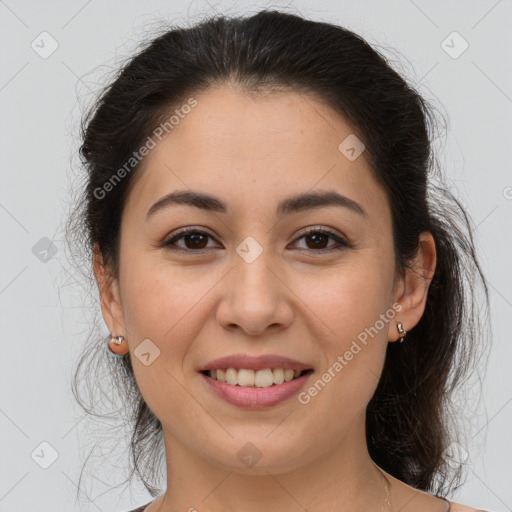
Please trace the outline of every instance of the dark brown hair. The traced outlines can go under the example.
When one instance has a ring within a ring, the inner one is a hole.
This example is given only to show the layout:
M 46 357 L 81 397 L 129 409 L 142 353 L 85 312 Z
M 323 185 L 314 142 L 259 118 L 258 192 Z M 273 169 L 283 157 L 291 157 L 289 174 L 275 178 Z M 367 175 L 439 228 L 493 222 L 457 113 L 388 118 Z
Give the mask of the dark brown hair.
M 365 155 L 377 180 L 384 188 L 390 203 L 397 270 L 402 273 L 418 250 L 419 232 L 429 230 L 436 240 L 437 268 L 429 289 L 425 312 L 417 325 L 408 332 L 405 344 L 389 343 L 382 376 L 367 409 L 367 442 L 371 457 L 379 467 L 417 489 L 443 494 L 453 491 L 461 476 L 462 465 L 446 459 L 447 447 L 456 440 L 456 429 L 452 429 L 453 393 L 474 371 L 483 339 L 477 308 L 478 289 L 483 291 L 484 306 L 488 306 L 488 289 L 475 253 L 471 222 L 461 203 L 444 184 L 432 141 L 440 136 L 434 109 L 391 65 L 383 55 L 355 33 L 334 24 L 311 21 L 297 15 L 267 9 L 249 17 L 215 16 L 190 28 L 173 28 L 151 40 L 125 63 L 82 120 L 82 196 L 69 218 L 68 233 L 76 255 L 81 249 L 90 264 L 93 244 L 97 244 L 113 278 L 118 275 L 120 221 L 126 196 L 140 170 L 139 163 L 101 199 L 97 193 L 153 131 L 184 99 L 214 86 L 233 82 L 249 95 L 284 90 L 315 94 L 343 116 L 366 146 Z M 131 427 L 131 459 L 135 471 L 153 497 L 160 493 L 161 480 L 156 479 L 157 462 L 163 459 L 161 424 L 149 409 L 136 386 L 129 354 L 120 360 L 109 354 L 103 337 L 94 335 L 77 367 L 73 387 L 76 398 L 88 413 L 110 418 L 118 416 Z M 122 408 L 109 415 L 94 412 L 95 393 L 107 371 L 112 388 L 120 392 Z M 92 396 L 89 406 L 80 388 L 87 382 Z

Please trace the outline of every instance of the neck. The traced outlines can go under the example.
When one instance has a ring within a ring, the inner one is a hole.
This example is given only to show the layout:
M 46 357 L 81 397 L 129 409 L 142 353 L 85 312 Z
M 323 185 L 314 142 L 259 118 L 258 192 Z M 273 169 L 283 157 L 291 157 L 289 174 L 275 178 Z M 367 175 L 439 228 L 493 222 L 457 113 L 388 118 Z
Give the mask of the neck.
M 364 414 L 347 435 L 327 453 L 318 453 L 316 457 L 302 465 L 300 455 L 293 460 L 293 454 L 287 456 L 290 462 L 285 466 L 265 465 L 265 454 L 252 468 L 241 472 L 240 468 L 219 465 L 188 449 L 168 433 L 164 431 L 167 460 L 167 491 L 146 512 L 175 512 L 179 510 L 191 511 L 228 512 L 234 511 L 255 512 L 279 512 L 292 509 L 305 510 L 309 512 L 326 512 L 334 509 L 338 512 L 353 512 L 354 508 L 382 512 L 392 510 L 388 501 L 390 484 L 368 455 L 364 431 Z

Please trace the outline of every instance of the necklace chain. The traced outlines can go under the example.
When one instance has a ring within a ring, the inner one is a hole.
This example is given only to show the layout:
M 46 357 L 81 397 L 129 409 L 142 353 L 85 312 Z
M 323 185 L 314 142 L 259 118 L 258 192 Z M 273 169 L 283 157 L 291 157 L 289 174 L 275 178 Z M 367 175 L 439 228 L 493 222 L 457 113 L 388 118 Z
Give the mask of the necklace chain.
M 384 502 L 385 503 L 381 505 L 381 508 L 382 512 L 393 512 L 393 507 L 390 494 L 390 483 L 380 468 L 375 464 L 376 469 L 377 469 L 382 481 L 383 482 L 386 493 L 386 497 Z

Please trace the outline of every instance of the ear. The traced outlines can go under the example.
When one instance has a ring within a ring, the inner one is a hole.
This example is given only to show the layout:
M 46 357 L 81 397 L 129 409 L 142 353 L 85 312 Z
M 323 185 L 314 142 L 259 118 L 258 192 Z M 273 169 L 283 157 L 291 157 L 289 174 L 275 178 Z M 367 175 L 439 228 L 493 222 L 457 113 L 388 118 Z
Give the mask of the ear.
M 122 304 L 120 295 L 118 279 L 113 277 L 104 263 L 102 254 L 99 250 L 97 242 L 93 248 L 93 269 L 97 283 L 100 295 L 102 312 L 104 320 L 111 334 L 115 336 L 120 335 L 125 335 L 125 325 Z
M 402 307 L 401 311 L 396 316 L 396 320 L 401 322 L 407 332 L 417 325 L 423 314 L 425 309 L 429 287 L 435 272 L 436 262 L 436 252 L 435 241 L 432 234 L 428 231 L 420 232 L 419 248 L 416 255 L 410 266 L 406 267 L 404 277 L 400 278 L 399 286 L 396 287 L 394 302 L 398 302 Z M 392 322 L 389 327 L 388 338 L 391 341 L 397 341 L 401 336 L 397 329 L 396 322 Z

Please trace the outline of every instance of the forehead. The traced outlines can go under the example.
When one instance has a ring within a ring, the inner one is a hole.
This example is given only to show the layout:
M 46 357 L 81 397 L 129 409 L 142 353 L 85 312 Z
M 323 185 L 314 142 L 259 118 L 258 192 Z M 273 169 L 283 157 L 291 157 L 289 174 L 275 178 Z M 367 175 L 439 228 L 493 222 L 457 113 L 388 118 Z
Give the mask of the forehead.
M 268 208 L 274 213 L 276 204 L 283 198 L 317 188 L 335 190 L 361 204 L 370 215 L 374 212 L 376 221 L 385 220 L 388 205 L 384 192 L 376 181 L 363 154 L 352 161 L 338 148 L 343 141 L 354 136 L 352 128 L 343 118 L 315 96 L 294 92 L 278 92 L 259 97 L 250 96 L 230 86 L 213 88 L 194 97 L 198 104 L 181 118 L 145 158 L 135 185 L 127 200 L 126 210 L 137 211 L 139 216 L 144 216 L 153 203 L 173 190 L 200 190 L 225 199 L 239 213 L 248 210 Z

